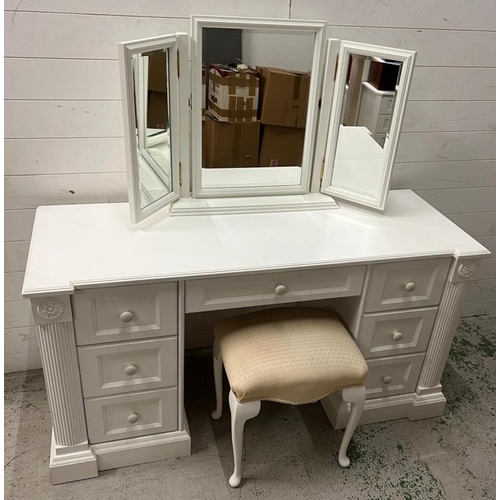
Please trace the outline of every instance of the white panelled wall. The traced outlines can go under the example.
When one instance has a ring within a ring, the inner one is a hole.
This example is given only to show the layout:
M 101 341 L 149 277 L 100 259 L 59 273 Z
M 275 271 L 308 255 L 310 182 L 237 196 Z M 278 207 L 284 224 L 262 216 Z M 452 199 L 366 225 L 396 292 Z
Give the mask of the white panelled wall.
M 29 302 L 20 295 L 35 210 L 38 205 L 127 201 L 127 196 L 117 53 L 117 42 L 179 31 L 189 32 L 189 14 L 203 14 L 328 20 L 328 36 L 405 48 L 419 51 L 397 158 L 393 187 L 412 189 L 491 250 L 495 252 L 495 107 L 495 0 L 475 2 L 468 0 L 387 0 L 377 3 L 360 0 L 216 0 L 209 2 L 198 0 L 130 0 L 119 2 L 111 0 L 5 0 L 5 368 L 6 372 L 41 367 Z M 464 314 L 472 315 L 495 312 L 495 261 L 493 257 L 484 261 L 476 283 L 471 286 Z M 191 320 L 191 330 L 205 330 L 214 320 L 210 317 Z

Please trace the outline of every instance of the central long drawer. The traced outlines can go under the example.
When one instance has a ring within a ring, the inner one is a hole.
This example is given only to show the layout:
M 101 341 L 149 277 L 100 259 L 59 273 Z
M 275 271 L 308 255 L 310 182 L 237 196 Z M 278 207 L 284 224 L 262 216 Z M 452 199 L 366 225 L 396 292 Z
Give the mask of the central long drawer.
M 328 268 L 312 270 L 260 274 L 223 278 L 216 278 L 188 281 L 186 285 L 186 309 L 188 313 L 193 312 L 292 302 L 360 295 L 365 274 L 365 266 Z

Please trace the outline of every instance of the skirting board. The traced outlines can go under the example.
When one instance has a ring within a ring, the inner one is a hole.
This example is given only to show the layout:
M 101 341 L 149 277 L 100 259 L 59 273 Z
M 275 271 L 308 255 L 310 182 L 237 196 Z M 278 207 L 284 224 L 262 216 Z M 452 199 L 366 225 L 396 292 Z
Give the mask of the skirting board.
M 190 455 L 191 451 L 191 439 L 185 413 L 184 415 L 184 431 L 163 433 L 91 445 L 93 451 L 97 457 L 97 467 L 99 471 L 121 467 L 186 456 Z
M 431 418 L 441 416 L 444 410 L 446 400 L 442 392 L 432 394 L 420 395 L 414 393 L 371 399 L 366 401 L 363 413 L 359 423 L 360 425 L 405 418 L 412 420 Z M 343 429 L 346 427 L 349 415 L 349 405 L 342 400 L 340 393 L 336 392 L 322 399 L 321 403 L 334 429 Z

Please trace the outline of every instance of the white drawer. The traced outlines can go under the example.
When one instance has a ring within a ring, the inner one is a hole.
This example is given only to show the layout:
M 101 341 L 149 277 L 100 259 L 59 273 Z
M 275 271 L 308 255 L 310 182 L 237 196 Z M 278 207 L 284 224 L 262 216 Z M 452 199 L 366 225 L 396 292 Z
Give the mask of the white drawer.
M 372 271 L 365 308 L 365 312 L 371 312 L 405 308 L 431 306 L 439 303 L 446 279 L 451 259 L 443 258 L 397 263 L 375 265 Z
M 360 295 L 365 273 L 365 266 L 355 266 L 302 271 L 286 272 L 189 281 L 186 285 L 186 312 L 192 312 L 243 307 L 270 304 L 278 304 L 290 302 Z
M 123 395 L 85 400 L 85 406 L 89 439 L 89 443 L 97 443 L 145 435 L 172 431 L 177 429 L 177 392 L 175 388 L 141 392 Z
M 425 356 L 425 353 L 419 354 L 367 360 L 369 371 L 365 383 L 367 398 L 368 399 L 407 393 L 414 392 Z
M 385 136 L 385 133 L 389 132 L 391 121 L 391 119 L 392 115 L 379 115 L 377 121 L 375 133 L 377 134 L 382 132 Z
M 165 283 L 163 284 L 141 285 L 96 289 L 77 291 L 73 297 L 73 310 L 77 341 L 77 345 L 84 345 L 161 336 L 177 335 L 177 283 Z
M 432 308 L 414 309 L 383 313 L 365 314 L 361 324 L 358 340 L 358 346 L 365 358 L 369 358 L 392 355 L 399 355 L 425 351 L 431 334 L 437 311 L 437 307 Z
M 387 95 L 381 97 L 379 112 L 379 114 L 391 114 L 393 109 L 395 97 L 394 95 Z
M 384 147 L 387 136 L 387 134 L 385 133 L 378 133 L 373 136 L 375 141 L 383 148 Z
M 136 391 L 177 385 L 177 337 L 171 338 L 129 342 L 83 347 L 78 348 L 81 376 L 84 396 L 88 397 Z

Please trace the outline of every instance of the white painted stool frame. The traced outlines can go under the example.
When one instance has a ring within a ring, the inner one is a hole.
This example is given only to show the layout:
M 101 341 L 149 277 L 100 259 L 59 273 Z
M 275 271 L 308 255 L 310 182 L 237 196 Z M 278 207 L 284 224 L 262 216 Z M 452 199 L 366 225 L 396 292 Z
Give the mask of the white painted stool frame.
M 240 403 L 231 389 L 230 389 L 228 397 L 231 414 L 231 428 L 234 463 L 234 471 L 229 480 L 230 487 L 236 488 L 241 484 L 242 474 L 242 464 L 243 434 L 246 421 L 257 416 L 261 408 L 261 400 Z M 349 444 L 363 412 L 366 394 L 365 385 L 345 388 L 334 392 L 340 392 L 344 401 L 351 404 L 349 418 L 340 447 L 338 461 L 342 467 L 350 466 L 350 461 L 346 454 Z M 216 408 L 211 415 L 214 420 L 220 419 L 222 415 L 223 369 L 223 361 L 218 342 L 216 339 L 213 345 L 213 364 L 216 398 Z

